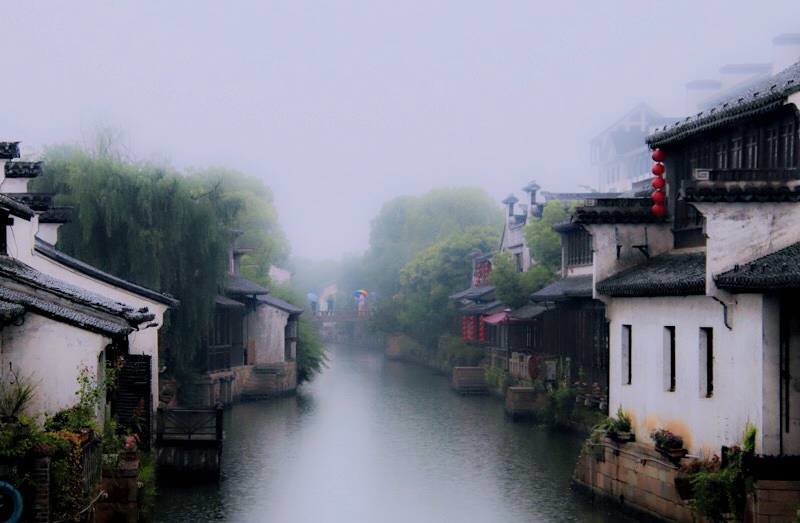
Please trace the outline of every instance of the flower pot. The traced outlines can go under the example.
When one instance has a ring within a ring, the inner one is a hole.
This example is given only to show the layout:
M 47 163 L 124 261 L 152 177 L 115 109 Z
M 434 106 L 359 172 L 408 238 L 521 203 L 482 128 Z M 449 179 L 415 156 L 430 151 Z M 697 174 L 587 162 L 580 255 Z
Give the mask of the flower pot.
M 611 439 L 616 442 L 620 443 L 624 443 L 628 442 L 635 441 L 635 435 L 631 432 L 612 432 L 608 434 Z
M 686 456 L 687 452 L 687 449 L 683 448 L 666 449 L 657 445 L 656 450 L 663 454 L 671 460 L 676 461 Z

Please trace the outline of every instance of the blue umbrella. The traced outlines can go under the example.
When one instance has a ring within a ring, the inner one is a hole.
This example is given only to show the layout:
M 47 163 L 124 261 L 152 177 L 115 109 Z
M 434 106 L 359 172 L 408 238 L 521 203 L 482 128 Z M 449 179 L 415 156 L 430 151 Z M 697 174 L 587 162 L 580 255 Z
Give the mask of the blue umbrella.
M 310 292 L 307 294 L 307 298 L 312 302 L 317 302 L 318 300 L 318 298 L 316 294 L 312 292 Z

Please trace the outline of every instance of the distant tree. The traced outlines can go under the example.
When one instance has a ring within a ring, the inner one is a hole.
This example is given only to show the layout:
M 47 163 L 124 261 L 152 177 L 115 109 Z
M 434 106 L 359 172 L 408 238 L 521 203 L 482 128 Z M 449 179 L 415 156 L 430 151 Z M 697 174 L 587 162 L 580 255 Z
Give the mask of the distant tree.
M 561 265 L 561 246 L 559 234 L 553 230 L 552 225 L 568 220 L 570 215 L 570 208 L 566 207 L 562 203 L 553 201 L 546 205 L 540 218 L 531 222 L 525 229 L 526 242 L 533 260 L 535 264 L 542 264 L 554 272 L 560 271 Z
M 432 244 L 420 252 L 400 270 L 399 281 L 400 291 L 387 300 L 382 300 L 376 305 L 371 322 L 372 327 L 388 333 L 404 333 L 426 348 L 435 348 L 438 337 L 450 329 L 453 312 L 448 306 L 449 296 L 463 289 L 470 280 L 472 268 L 470 254 L 477 250 L 489 251 L 496 246 L 499 240 L 499 232 L 493 226 L 468 227 L 462 232 Z
M 510 253 L 497 253 L 492 258 L 492 270 L 490 276 L 490 283 L 495 286 L 496 298 L 509 308 L 517 308 L 526 304 L 531 294 L 542 288 L 553 280 L 554 274 L 551 269 L 544 265 L 533 265 L 525 272 L 516 271 L 516 265 Z
M 260 179 L 246 176 L 241 172 L 229 169 L 215 167 L 194 171 L 190 171 L 186 179 L 195 194 L 202 195 L 204 190 L 211 191 L 218 199 L 217 204 L 222 212 L 226 213 L 223 217 L 226 223 L 230 223 L 241 231 L 241 235 L 236 239 L 237 246 L 252 250 L 243 259 L 242 264 L 247 267 L 249 276 L 260 278 L 267 275 L 272 264 L 282 264 L 287 260 L 289 251 L 289 242 L 280 226 L 272 192 Z
M 435 189 L 418 198 L 403 196 L 386 203 L 371 224 L 370 247 L 364 256 L 364 271 L 369 287 L 377 292 L 381 299 L 387 299 L 401 290 L 400 270 L 429 246 L 433 244 L 461 234 L 470 227 L 488 227 L 495 230 L 498 241 L 503 222 L 502 210 L 483 189 L 466 188 Z M 496 245 L 492 245 L 488 250 L 496 249 Z M 469 281 L 468 276 L 461 284 Z

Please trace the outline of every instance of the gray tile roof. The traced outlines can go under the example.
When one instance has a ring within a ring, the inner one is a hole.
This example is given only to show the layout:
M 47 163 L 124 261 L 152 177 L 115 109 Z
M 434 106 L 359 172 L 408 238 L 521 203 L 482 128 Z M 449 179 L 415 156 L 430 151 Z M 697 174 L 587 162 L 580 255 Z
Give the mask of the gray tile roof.
M 0 142 L 0 159 L 11 160 L 9 159 L 19 158 L 20 154 L 19 145 L 18 147 L 19 142 Z
M 736 184 L 705 182 L 689 180 L 683 182 L 683 186 L 681 190 L 681 197 L 685 202 L 724 203 L 740 202 L 745 203 L 785 202 L 800 202 L 800 186 L 790 181 L 776 181 L 764 183 L 755 182 L 751 183 L 744 182 Z M 785 170 L 795 181 L 800 175 L 796 170 L 790 170 Z
M 537 302 L 546 301 L 552 301 L 575 297 L 592 297 L 592 275 L 584 275 L 582 276 L 573 276 L 559 279 L 547 286 L 534 293 L 530 297 L 531 301 Z
M 470 315 L 471 314 L 492 314 L 504 310 L 505 306 L 499 301 L 495 300 L 487 303 L 480 303 L 472 302 L 459 309 L 459 312 Z
M 0 193 L 0 208 L 6 208 L 10 214 L 28 220 L 34 216 L 35 214 L 31 208 L 4 194 Z
M 534 304 L 528 304 L 524 306 L 513 310 L 508 313 L 508 317 L 513 319 L 528 320 L 533 318 L 541 314 L 548 309 L 544 305 Z
M 693 134 L 737 121 L 750 115 L 766 111 L 783 104 L 788 96 L 800 90 L 800 61 L 774 76 L 764 79 L 732 97 L 727 99 L 710 109 L 689 117 L 684 120 L 656 131 L 647 138 L 647 143 L 652 147 L 659 147 L 669 143 L 681 140 Z
M 56 297 L 39 294 L 35 296 L 26 292 L 6 287 L 6 281 L 0 277 L 0 300 L 17 305 L 41 315 L 97 333 L 113 336 L 125 336 L 134 330 L 125 318 L 97 311 L 87 307 L 81 307 L 73 303 L 64 303 Z
M 173 307 L 179 306 L 180 302 L 172 297 L 138 285 L 109 274 L 59 251 L 51 244 L 36 237 L 34 250 L 48 258 L 74 270 L 101 281 L 108 283 L 139 295 L 145 298 Z
M 71 222 L 74 209 L 74 207 L 60 206 L 58 207 L 53 207 L 40 213 L 39 218 L 39 223 L 55 223 L 61 224 Z
M 593 200 L 591 205 L 584 205 L 577 208 L 571 219 L 575 224 L 630 224 L 653 223 L 662 223 L 666 221 L 666 216 L 659 217 L 654 215 L 651 209 L 654 202 L 649 198 L 606 198 Z
M 269 294 L 269 290 L 242 277 L 237 275 L 228 275 L 226 281 L 225 292 L 230 295 L 260 295 Z
M 31 302 L 19 302 L 14 299 L 2 298 L 23 305 L 35 305 L 45 301 L 63 304 L 64 312 L 62 316 L 68 318 L 72 315 L 69 309 L 76 308 L 89 310 L 120 319 L 128 326 L 129 331 L 139 324 L 153 320 L 154 316 L 146 307 L 135 309 L 128 305 L 108 298 L 40 272 L 8 256 L 0 256 L 0 280 L 7 290 L 18 291 L 23 294 L 37 295 Z
M 494 293 L 495 287 L 492 285 L 479 285 L 481 286 L 471 287 L 465 290 L 449 296 L 449 299 L 453 300 L 470 299 L 470 300 L 484 298 Z
M 664 296 L 705 294 L 705 280 L 706 258 L 705 252 L 692 252 L 690 253 L 669 253 L 650 258 L 640 265 L 604 280 L 598 283 L 596 287 L 599 293 L 610 296 Z
M 719 288 L 735 292 L 746 292 L 771 291 L 800 288 L 800 242 L 745 264 L 737 265 L 731 270 L 715 276 L 714 281 Z
M 22 204 L 27 206 L 34 211 L 43 211 L 52 208 L 54 203 L 54 193 L 33 193 L 27 192 L 25 193 L 4 193 L 5 195 L 10 197 Z
M 42 162 L 13 161 L 15 162 L 6 162 L 4 166 L 4 170 L 6 178 L 34 178 L 42 174 Z
M 287 302 L 271 295 L 262 295 L 257 297 L 257 301 L 271 306 L 293 315 L 301 314 L 304 310 L 304 309 Z
M 228 309 L 244 309 L 246 305 L 241 302 L 235 300 L 222 295 L 215 295 L 215 305 L 221 308 Z

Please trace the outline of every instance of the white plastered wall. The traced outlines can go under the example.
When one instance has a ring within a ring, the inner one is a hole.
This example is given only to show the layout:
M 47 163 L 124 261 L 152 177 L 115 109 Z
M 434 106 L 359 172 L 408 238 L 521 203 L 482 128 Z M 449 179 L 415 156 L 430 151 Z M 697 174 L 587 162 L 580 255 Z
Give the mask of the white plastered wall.
M 90 376 L 98 377 L 99 360 L 105 347 L 111 340 L 106 337 L 29 312 L 24 315 L 24 322 L 20 327 L 6 326 L 0 332 L 0 364 L 5 372 L 10 366 L 22 376 L 32 376 L 37 383 L 36 390 L 36 397 L 28 409 L 29 414 L 47 414 L 52 415 L 59 410 L 73 406 L 77 401 L 77 397 L 79 368 L 84 365 L 88 368 Z
M 637 439 L 646 440 L 652 428 L 663 427 L 682 435 L 691 454 L 708 457 L 715 453 L 719 454 L 721 446 L 740 443 L 747 424 L 753 424 L 758 428 L 763 446 L 770 444 L 771 435 L 763 432 L 763 416 L 775 417 L 770 407 L 762 408 L 765 393 L 770 393 L 770 386 L 764 383 L 763 376 L 775 375 L 775 360 L 767 356 L 776 351 L 777 333 L 773 327 L 761 329 L 764 306 L 761 295 L 742 295 L 736 305 L 737 323 L 731 331 L 725 325 L 722 305 L 712 298 L 704 296 L 641 298 L 614 298 L 609 301 L 607 311 L 610 321 L 609 409 L 613 412 L 620 406 L 633 417 Z M 701 389 L 700 328 L 713 328 L 714 378 L 712 395 L 707 398 Z M 676 388 L 671 392 L 665 379 L 664 326 L 675 326 L 676 360 Z M 623 366 L 621 335 L 623 324 L 632 326 L 632 383 L 623 385 Z
M 261 305 L 252 315 L 252 319 L 248 321 L 248 339 L 253 340 L 255 344 L 255 365 L 261 365 L 284 362 L 285 336 L 285 330 L 288 320 L 289 314 L 269 305 Z

